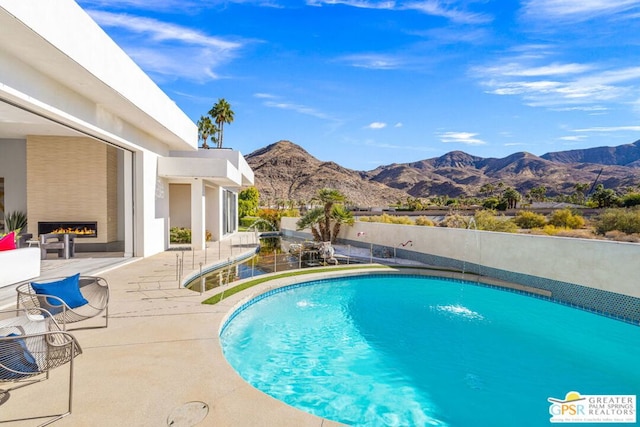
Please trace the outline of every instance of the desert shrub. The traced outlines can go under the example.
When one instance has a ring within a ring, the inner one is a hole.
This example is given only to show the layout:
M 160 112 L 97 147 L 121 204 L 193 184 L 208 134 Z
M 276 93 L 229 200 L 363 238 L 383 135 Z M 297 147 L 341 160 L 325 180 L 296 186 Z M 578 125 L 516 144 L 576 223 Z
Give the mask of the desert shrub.
M 622 197 L 621 201 L 623 206 L 626 207 L 631 207 L 635 206 L 640 205 L 640 193 L 630 193 Z
M 520 228 L 524 229 L 543 228 L 547 223 L 546 216 L 529 211 L 521 211 L 516 214 L 514 219 L 514 223 Z
M 548 235 L 553 236 L 557 235 L 562 229 L 555 226 L 551 224 L 548 224 L 543 227 L 543 232 Z
M 636 208 L 631 209 L 627 209 L 611 208 L 613 209 L 608 209 L 597 217 L 594 223 L 596 233 L 603 235 L 611 231 L 617 230 L 627 234 L 640 233 L 640 209 Z
M 415 219 L 415 225 L 422 226 L 433 226 L 435 225 L 433 221 L 428 218 L 424 216 L 420 216 Z
M 440 224 L 440 226 L 451 228 L 467 228 L 470 221 L 470 217 L 466 217 L 459 214 L 448 214 Z
M 191 243 L 191 229 L 187 228 L 179 227 L 170 227 L 170 243 Z
M 498 216 L 494 210 L 480 210 L 475 213 L 474 218 L 477 229 L 486 231 L 507 232 L 516 232 L 517 228 L 516 224 L 502 215 Z
M 489 197 L 482 202 L 482 207 L 486 209 L 497 209 L 498 206 L 500 202 L 500 199 L 496 197 Z
M 396 217 L 392 217 L 392 223 L 396 224 L 409 225 L 414 225 L 414 222 L 410 217 L 406 216 L 394 216 Z
M 407 216 L 395 216 L 384 213 L 384 214 L 377 216 L 364 217 L 360 217 L 359 220 L 363 222 L 375 222 L 391 224 L 413 225 L 415 223 Z
M 585 223 L 584 219 L 581 215 L 575 214 L 569 209 L 561 209 L 553 212 L 549 220 L 549 224 L 560 228 L 564 228 L 575 229 L 584 227 Z

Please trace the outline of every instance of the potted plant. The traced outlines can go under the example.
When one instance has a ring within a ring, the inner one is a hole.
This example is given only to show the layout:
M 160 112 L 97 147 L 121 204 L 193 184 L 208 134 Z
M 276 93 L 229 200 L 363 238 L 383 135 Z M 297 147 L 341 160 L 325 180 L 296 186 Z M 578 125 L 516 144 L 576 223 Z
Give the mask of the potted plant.
M 16 211 L 5 214 L 5 231 L 8 233 L 15 231 L 16 239 L 17 244 L 18 242 L 18 247 L 22 247 L 24 242 L 32 237 L 32 235 L 26 233 L 27 225 L 27 216 L 25 212 L 19 211 Z

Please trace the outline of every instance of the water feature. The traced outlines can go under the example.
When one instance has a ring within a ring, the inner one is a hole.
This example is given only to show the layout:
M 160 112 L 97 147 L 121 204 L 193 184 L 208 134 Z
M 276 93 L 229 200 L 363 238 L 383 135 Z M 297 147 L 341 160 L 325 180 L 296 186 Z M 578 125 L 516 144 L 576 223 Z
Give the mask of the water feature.
M 471 217 L 467 225 L 466 229 L 472 236 L 475 240 L 475 247 L 469 249 L 469 238 L 465 239 L 465 246 L 463 254 L 462 267 L 461 271 L 463 276 L 467 270 L 467 261 L 473 250 L 478 256 L 478 261 L 476 262 L 477 270 L 477 274 L 480 275 L 481 263 L 481 254 L 478 231 L 477 224 L 474 217 Z
M 220 337 L 225 357 L 246 381 L 268 394 L 302 410 L 349 425 L 364 426 L 410 425 L 415 426 L 532 426 L 549 425 L 550 396 L 562 397 L 571 390 L 584 394 L 634 395 L 640 388 L 640 327 L 533 297 L 453 280 L 395 275 L 379 275 L 317 281 L 285 288 L 282 292 L 254 300 L 253 304 L 234 314 L 222 329 Z M 461 284 L 466 287 L 463 295 L 456 291 Z

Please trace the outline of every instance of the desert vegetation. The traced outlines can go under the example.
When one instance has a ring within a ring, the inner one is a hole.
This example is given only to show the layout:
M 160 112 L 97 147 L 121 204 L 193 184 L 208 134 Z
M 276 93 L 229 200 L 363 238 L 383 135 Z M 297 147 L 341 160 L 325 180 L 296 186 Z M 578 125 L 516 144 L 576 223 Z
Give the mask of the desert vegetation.
M 547 215 L 525 210 L 521 210 L 513 216 L 507 216 L 503 213 L 490 209 L 481 209 L 470 215 L 455 210 L 446 215 L 443 220 L 437 223 L 426 217 L 411 218 L 410 216 L 384 214 L 375 216 L 364 216 L 357 219 L 363 222 L 375 222 L 395 224 L 434 226 L 454 228 L 470 228 L 488 231 L 516 233 L 542 234 L 566 237 L 595 238 L 632 242 L 640 242 L 640 206 L 632 208 L 608 208 L 590 219 L 584 218 L 579 211 L 567 208 L 555 210 Z

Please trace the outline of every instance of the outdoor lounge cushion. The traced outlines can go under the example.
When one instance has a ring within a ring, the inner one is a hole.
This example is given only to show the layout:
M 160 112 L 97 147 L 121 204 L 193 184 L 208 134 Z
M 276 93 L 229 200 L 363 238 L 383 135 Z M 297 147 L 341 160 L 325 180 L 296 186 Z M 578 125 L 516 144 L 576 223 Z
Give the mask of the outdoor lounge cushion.
M 0 238 L 0 251 L 11 250 L 16 249 L 15 234 L 13 231 Z
M 5 379 L 18 379 L 22 377 L 28 376 L 39 371 L 39 369 L 35 359 L 28 349 L 23 339 L 16 339 L 18 340 L 0 341 L 0 370 L 0 378 Z M 17 334 L 13 333 L 6 336 L 9 337 L 20 336 Z
M 31 286 L 36 293 L 37 294 L 54 296 L 62 299 L 69 308 L 76 308 L 88 304 L 88 302 L 81 293 L 79 287 L 79 273 L 61 280 L 43 283 L 32 282 Z M 60 302 L 52 298 L 47 298 L 47 303 L 52 306 L 60 306 Z

